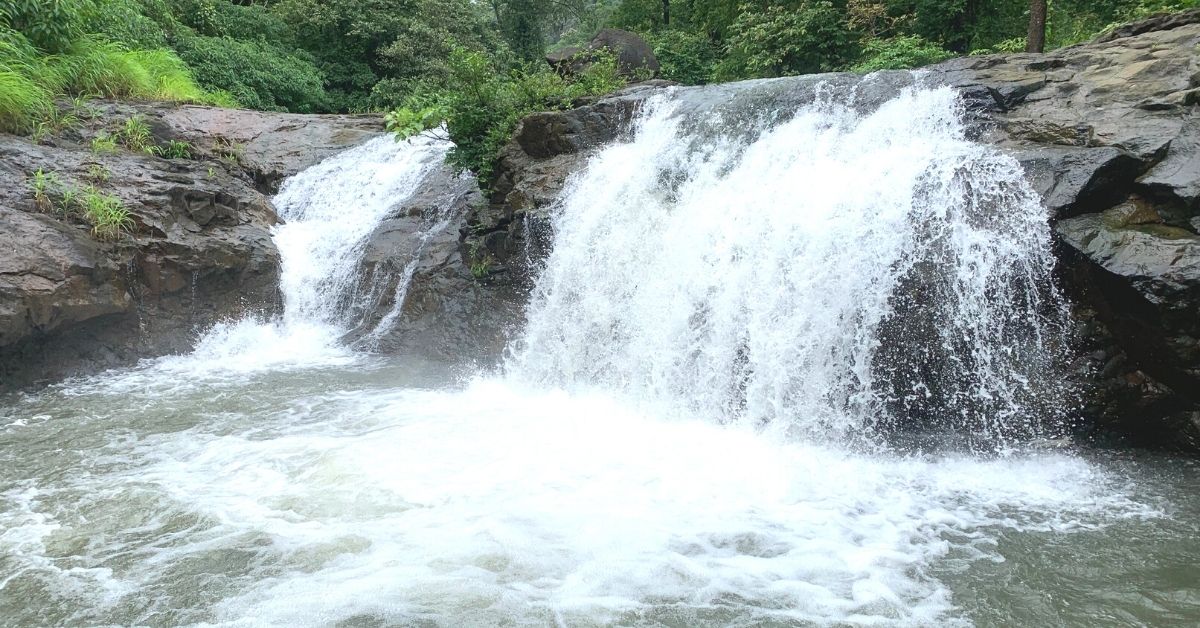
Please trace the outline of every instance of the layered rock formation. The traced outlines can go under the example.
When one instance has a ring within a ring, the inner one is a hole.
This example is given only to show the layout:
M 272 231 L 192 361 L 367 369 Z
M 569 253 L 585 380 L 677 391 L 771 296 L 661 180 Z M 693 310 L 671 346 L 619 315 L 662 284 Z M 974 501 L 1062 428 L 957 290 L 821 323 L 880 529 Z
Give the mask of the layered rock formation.
M 1074 308 L 1081 354 L 1073 373 L 1084 393 L 1081 428 L 1087 435 L 1144 445 L 1200 452 L 1200 182 L 1200 11 L 1190 11 L 1123 27 L 1093 42 L 1045 54 L 993 55 L 952 60 L 927 69 L 916 81 L 960 89 L 977 137 L 1000 146 L 1020 160 L 1047 207 L 1059 238 L 1060 271 Z M 499 158 L 489 204 L 472 211 L 463 237 L 469 265 L 486 267 L 493 286 L 526 286 L 545 245 L 546 215 L 570 174 L 579 170 L 596 149 L 622 135 L 639 106 L 663 87 L 650 82 L 571 111 L 538 114 L 526 118 Z M 829 75 L 678 89 L 675 96 L 685 107 L 718 109 L 766 103 L 783 114 L 813 99 L 817 81 L 852 90 L 866 108 L 915 81 L 909 73 L 881 73 L 864 80 L 851 75 Z
M 1083 354 L 1077 370 L 1086 391 L 1083 413 L 1095 434 L 1139 444 L 1200 452 L 1200 224 L 1200 9 L 1123 27 L 1096 41 L 1043 55 L 1015 55 L 954 60 L 935 67 L 935 77 L 964 91 L 968 103 L 988 125 L 983 137 L 1013 152 L 1025 166 L 1036 189 L 1042 194 L 1061 242 L 1059 254 L 1064 283 L 1074 302 Z
M 143 357 L 190 349 L 198 331 L 219 320 L 257 311 L 267 316 L 278 308 L 279 256 L 268 231 L 278 219 L 267 195 L 281 179 L 382 131 L 377 117 L 298 116 L 196 107 L 171 107 L 98 103 L 80 126 L 36 144 L 26 138 L 0 134 L 0 390 L 123 364 Z M 95 151 L 88 144 L 102 133 L 114 134 L 135 114 L 150 127 L 153 143 L 188 142 L 190 158 L 167 159 L 133 150 Z M 132 228 L 117 238 L 98 238 L 74 206 L 85 190 L 117 197 L 130 214 Z M 35 198 L 31 184 L 37 171 L 54 178 L 45 198 Z

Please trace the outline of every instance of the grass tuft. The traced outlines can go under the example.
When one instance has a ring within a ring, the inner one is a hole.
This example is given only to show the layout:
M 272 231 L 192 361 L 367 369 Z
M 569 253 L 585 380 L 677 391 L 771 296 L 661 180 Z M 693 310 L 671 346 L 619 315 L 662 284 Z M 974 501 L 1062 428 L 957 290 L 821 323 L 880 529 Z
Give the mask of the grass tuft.
M 118 135 L 122 144 L 131 151 L 153 153 L 155 148 L 150 128 L 141 114 L 135 114 L 126 119 Z
M 92 232 L 98 239 L 116 239 L 123 232 L 130 232 L 134 228 L 134 223 L 128 211 L 117 196 L 100 192 L 93 187 L 89 187 L 80 192 L 78 204 L 82 211 L 85 218 L 92 226 Z

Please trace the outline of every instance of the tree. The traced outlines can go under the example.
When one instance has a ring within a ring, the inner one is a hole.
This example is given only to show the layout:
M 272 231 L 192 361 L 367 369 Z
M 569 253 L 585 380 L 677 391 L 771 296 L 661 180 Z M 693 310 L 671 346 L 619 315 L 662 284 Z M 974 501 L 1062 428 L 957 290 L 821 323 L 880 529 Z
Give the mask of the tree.
M 1046 34 L 1047 8 L 1047 0 L 1030 0 L 1030 16 L 1026 46 L 1026 52 L 1037 53 L 1044 53 Z
M 537 0 L 490 0 L 499 30 L 513 52 L 523 59 L 530 61 L 540 59 L 544 52 L 545 43 L 543 27 L 548 7 Z

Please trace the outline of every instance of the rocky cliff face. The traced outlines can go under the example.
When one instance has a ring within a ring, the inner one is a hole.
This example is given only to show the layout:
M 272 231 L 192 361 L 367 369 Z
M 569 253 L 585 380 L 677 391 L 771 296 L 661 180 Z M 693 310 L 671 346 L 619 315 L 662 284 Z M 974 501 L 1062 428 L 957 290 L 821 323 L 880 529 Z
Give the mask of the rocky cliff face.
M 1200 200 L 1200 11 L 1191 11 L 1124 27 L 1094 42 L 1043 55 L 1016 55 L 955 60 L 936 67 L 935 77 L 962 90 L 985 126 L 983 138 L 1006 148 L 1021 160 L 1049 209 L 1060 241 L 1059 258 L 1065 286 L 1073 300 L 1083 354 L 1077 370 L 1086 391 L 1084 413 L 1096 434 L 1140 444 L 1200 452 Z
M 1200 452 L 1200 230 L 1200 13 L 1191 11 L 1124 27 L 1096 41 L 1043 55 L 1017 54 L 957 59 L 929 68 L 916 80 L 908 73 L 881 73 L 866 81 L 852 75 L 832 75 L 677 89 L 676 96 L 690 107 L 720 107 L 717 103 L 765 101 L 784 112 L 811 99 L 815 82 L 830 82 L 854 89 L 865 106 L 917 81 L 960 89 L 979 138 L 1005 148 L 1025 166 L 1032 183 L 1044 200 L 1056 230 L 1062 282 L 1072 299 L 1080 347 L 1074 374 L 1085 393 L 1084 430 L 1099 438 Z M 462 236 L 467 265 L 485 270 L 488 284 L 510 290 L 527 286 L 546 244 L 546 214 L 571 173 L 578 171 L 597 148 L 622 136 L 639 106 L 665 86 L 649 82 L 571 111 L 538 114 L 525 119 L 499 159 L 490 202 L 472 209 Z
M 268 196 L 282 178 L 382 131 L 378 120 L 370 117 L 302 116 L 204 108 L 95 103 L 89 116 L 78 126 L 36 143 L 26 138 L 0 134 L 0 390 L 132 362 L 138 358 L 189 349 L 198 331 L 223 318 L 257 312 L 268 315 L 278 308 L 279 256 L 268 231 L 278 221 Z M 190 158 L 167 159 L 133 150 L 94 151 L 91 139 L 116 132 L 133 115 L 140 115 L 150 129 L 153 143 L 188 142 Z M 88 189 L 118 198 L 133 220 L 128 232 L 114 238 L 98 238 L 76 209 L 78 196 Z M 34 195 L 32 182 L 37 171 L 55 179 L 44 198 Z

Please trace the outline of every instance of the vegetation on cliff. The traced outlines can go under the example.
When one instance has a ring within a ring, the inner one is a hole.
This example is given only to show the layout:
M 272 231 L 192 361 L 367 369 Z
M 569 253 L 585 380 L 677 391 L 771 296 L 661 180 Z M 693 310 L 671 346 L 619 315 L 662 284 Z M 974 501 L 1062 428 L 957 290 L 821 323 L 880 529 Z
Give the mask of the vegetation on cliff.
M 580 98 L 613 89 L 624 82 L 604 58 L 591 70 L 563 78 L 548 68 L 543 53 L 587 42 L 603 27 L 635 31 L 649 42 L 660 62 L 659 77 L 690 84 L 837 70 L 861 72 L 926 65 L 952 56 L 1024 49 L 1031 8 L 1030 0 L 562 0 L 554 2 L 523 0 L 0 0 L 0 130 L 27 132 L 54 126 L 61 95 L 196 102 L 298 112 L 392 111 L 392 127 L 403 136 L 444 122 L 458 145 L 451 162 L 486 179 L 494 151 L 507 140 L 519 117 L 534 110 L 566 107 Z M 1154 13 L 1199 6 L 1200 0 L 1053 0 L 1047 4 L 1046 47 L 1054 48 L 1081 41 L 1121 22 Z

